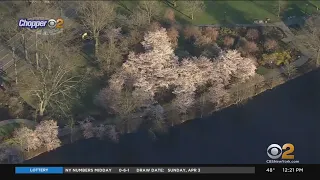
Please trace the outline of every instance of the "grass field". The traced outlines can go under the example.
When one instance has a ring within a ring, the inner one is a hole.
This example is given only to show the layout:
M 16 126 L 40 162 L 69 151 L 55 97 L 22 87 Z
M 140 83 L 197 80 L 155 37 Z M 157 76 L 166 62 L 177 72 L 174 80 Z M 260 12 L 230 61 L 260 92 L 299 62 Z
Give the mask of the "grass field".
M 265 1 L 259 0 L 248 0 L 244 1 L 238 0 L 233 1 L 221 0 L 204 1 L 206 6 L 205 12 L 197 13 L 196 12 L 194 20 L 192 20 L 188 17 L 189 15 L 184 12 L 182 8 L 179 8 L 179 0 L 176 8 L 177 9 L 176 14 L 178 20 L 181 20 L 181 22 L 190 23 L 197 25 L 202 24 L 217 24 L 226 22 L 229 23 L 253 23 L 254 19 L 265 20 L 266 18 L 270 18 L 272 22 L 279 21 L 281 17 L 296 16 L 302 16 L 306 14 L 311 14 L 317 12 L 317 6 L 320 7 L 320 1 L 315 0 L 309 1 L 300 1 L 296 0 L 286 1 L 282 1 L 282 12 L 280 17 L 277 17 L 278 5 L 278 1 L 274 0 Z M 123 1 L 122 3 L 128 7 L 128 9 L 133 10 L 135 5 L 138 4 L 134 1 Z M 165 8 L 169 7 L 164 3 L 161 4 Z
M 273 21 L 279 21 L 281 17 L 296 16 L 301 16 L 305 15 L 305 11 L 310 14 L 317 12 L 316 6 L 320 6 L 320 1 L 286 1 L 282 3 L 282 12 L 280 18 L 277 15 L 278 2 L 274 0 L 272 1 L 263 1 L 259 0 L 253 1 L 236 1 L 205 1 L 206 6 L 206 10 L 201 13 L 195 14 L 195 18 L 193 21 L 189 18 L 179 15 L 184 19 L 194 24 L 217 24 L 225 22 L 232 23 L 252 23 L 255 19 L 264 20 L 269 17 Z
M 15 129 L 20 127 L 22 126 L 18 123 L 11 123 L 13 124 L 8 124 L 0 127 L 0 141 L 6 138 L 10 137 Z

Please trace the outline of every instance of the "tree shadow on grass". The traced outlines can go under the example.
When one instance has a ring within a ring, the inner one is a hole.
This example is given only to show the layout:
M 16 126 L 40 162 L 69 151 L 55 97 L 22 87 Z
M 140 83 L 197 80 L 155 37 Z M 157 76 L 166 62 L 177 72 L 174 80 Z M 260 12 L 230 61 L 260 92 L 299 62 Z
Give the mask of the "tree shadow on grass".
M 285 19 L 290 16 L 294 16 L 299 17 L 307 15 L 304 13 L 305 9 L 305 7 L 301 6 L 303 7 L 300 7 L 296 4 L 290 4 L 282 14 L 283 19 Z
M 11 119 L 12 118 L 10 114 L 8 109 L 6 108 L 2 108 L 1 106 L 0 111 L 0 120 L 4 120 Z
M 278 1 L 274 1 L 275 5 L 274 3 L 275 6 L 274 7 L 268 3 L 263 3 L 263 1 L 258 0 L 258 2 L 255 0 L 251 0 L 252 4 L 253 3 L 258 7 L 265 10 L 271 14 L 275 15 L 276 17 L 277 15 L 277 14 L 275 10 L 272 10 L 276 7 L 276 3 L 278 3 Z
M 163 4 L 171 8 L 177 12 L 179 12 L 183 17 L 191 19 L 191 17 L 187 15 L 172 5 L 173 4 L 167 1 L 161 1 Z
M 232 24 L 247 23 L 251 23 L 250 20 L 247 19 L 245 13 L 235 9 L 232 7 L 226 2 L 221 2 L 205 1 L 206 8 L 206 12 L 213 17 L 215 17 L 217 21 L 221 23 L 222 24 Z M 208 8 L 211 7 L 213 8 Z

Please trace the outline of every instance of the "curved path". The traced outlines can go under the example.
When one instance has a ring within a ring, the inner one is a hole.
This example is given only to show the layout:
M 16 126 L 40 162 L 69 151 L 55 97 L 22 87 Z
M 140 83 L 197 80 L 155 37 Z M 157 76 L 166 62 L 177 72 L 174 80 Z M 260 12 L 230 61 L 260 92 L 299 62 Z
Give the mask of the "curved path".
M 20 124 L 24 124 L 30 127 L 34 127 L 37 123 L 33 121 L 25 119 L 10 119 L 8 120 L 0 121 L 0 127 L 3 126 L 10 124 L 16 123 Z
M 313 55 L 304 44 L 302 41 L 295 37 L 295 36 L 289 28 L 288 26 L 296 24 L 302 25 L 305 20 L 305 17 L 297 17 L 289 20 L 271 23 L 259 24 L 233 24 L 225 25 L 221 24 L 209 25 L 196 25 L 199 27 L 223 27 L 221 26 L 228 27 L 277 27 L 281 29 L 286 36 L 285 38 L 281 39 L 283 42 L 294 48 L 298 50 L 302 53 L 301 57 L 290 64 L 294 67 L 297 68 L 303 65 L 308 62 L 308 61 Z M 279 68 L 273 69 L 268 72 L 268 73 L 264 75 L 266 79 L 271 79 L 271 78 L 280 76 L 280 74 L 284 73 L 284 69 L 280 67 Z

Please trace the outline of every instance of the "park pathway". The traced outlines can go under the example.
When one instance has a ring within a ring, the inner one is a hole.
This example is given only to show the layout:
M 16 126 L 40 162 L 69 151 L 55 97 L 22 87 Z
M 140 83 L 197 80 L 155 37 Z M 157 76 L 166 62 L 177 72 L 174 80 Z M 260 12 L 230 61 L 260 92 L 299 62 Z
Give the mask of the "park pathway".
M 257 24 L 232 24 L 226 25 L 222 24 L 206 25 L 198 25 L 198 27 L 218 27 L 216 28 L 223 27 L 253 27 L 251 28 L 258 27 L 275 27 L 280 28 L 285 35 L 286 37 L 281 40 L 284 42 L 293 48 L 294 48 L 300 51 L 302 55 L 296 60 L 291 63 L 293 67 L 297 68 L 303 65 L 308 62 L 308 61 L 313 55 L 304 44 L 304 43 L 300 40 L 304 38 L 296 38 L 294 34 L 289 28 L 288 26 L 296 24 L 300 24 L 300 25 L 304 22 L 305 18 L 306 17 L 296 17 L 298 18 L 293 18 L 285 22 L 282 21 L 278 22 L 271 23 Z M 285 71 L 284 69 L 280 67 L 280 68 L 270 70 L 267 74 L 264 75 L 266 79 L 270 79 L 275 77 L 279 77 Z
M 16 123 L 19 124 L 24 124 L 28 126 L 29 127 L 34 127 L 37 123 L 34 121 L 29 120 L 25 119 L 10 119 L 8 120 L 0 121 L 0 127 L 10 124 Z

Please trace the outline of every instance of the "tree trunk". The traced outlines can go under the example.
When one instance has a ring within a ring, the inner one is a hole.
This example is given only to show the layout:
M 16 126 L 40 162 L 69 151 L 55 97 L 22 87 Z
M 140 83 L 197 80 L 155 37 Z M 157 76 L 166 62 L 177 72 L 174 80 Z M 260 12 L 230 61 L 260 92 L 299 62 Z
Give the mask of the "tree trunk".
M 281 9 L 281 7 L 280 0 L 278 0 L 278 17 L 280 17 Z
M 320 46 L 317 51 L 316 62 L 316 67 L 319 67 L 320 63 L 319 60 L 320 50 Z
M 39 116 L 41 116 L 41 118 L 44 114 L 45 109 L 44 104 L 44 102 L 40 102 L 39 107 Z
M 39 67 L 39 60 L 38 47 L 38 42 L 37 44 L 38 36 L 36 32 L 35 48 L 36 53 L 35 51 L 36 55 L 36 68 L 38 71 Z
M 191 18 L 193 21 L 194 17 L 194 13 L 191 13 Z
M 99 43 L 99 32 L 96 32 L 94 36 L 95 46 L 95 55 L 96 57 L 98 53 Z
M 70 142 L 73 143 L 74 128 L 74 120 L 72 117 L 69 123 L 70 123 L 69 127 L 70 125 L 69 129 L 70 127 Z
M 151 23 L 152 17 L 150 13 L 148 11 L 148 19 L 149 25 Z
M 22 34 L 23 46 L 24 52 L 25 60 L 28 61 L 28 55 L 26 45 L 26 41 L 25 36 L 26 35 Z
M 12 56 L 14 64 L 15 78 L 15 82 L 17 86 L 18 83 L 18 79 L 17 64 L 15 54 L 15 48 L 12 48 Z

